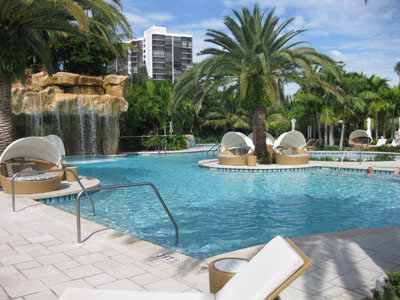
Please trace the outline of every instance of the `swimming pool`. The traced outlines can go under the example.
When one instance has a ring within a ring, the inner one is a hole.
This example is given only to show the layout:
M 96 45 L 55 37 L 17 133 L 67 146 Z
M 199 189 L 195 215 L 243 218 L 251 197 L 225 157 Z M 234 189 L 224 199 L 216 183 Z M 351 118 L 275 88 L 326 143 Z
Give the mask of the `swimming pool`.
M 376 175 L 369 179 L 364 174 L 341 172 L 326 170 L 315 170 L 287 173 L 244 173 L 215 171 L 197 167 L 197 162 L 205 157 L 205 153 L 157 156 L 131 156 L 124 158 L 76 160 L 69 162 L 79 166 L 81 174 L 100 178 L 102 185 L 150 181 L 156 185 L 179 226 L 180 234 L 180 244 L 175 248 L 174 228 L 150 187 L 139 187 L 100 192 L 93 195 L 96 206 L 97 216 L 91 216 L 89 201 L 82 201 L 82 216 L 128 234 L 198 258 L 209 257 L 221 253 L 264 243 L 277 234 L 292 237 L 358 228 L 400 225 L 400 198 L 399 189 L 400 181 L 389 175 Z M 75 202 L 55 205 L 65 210 L 75 213 Z

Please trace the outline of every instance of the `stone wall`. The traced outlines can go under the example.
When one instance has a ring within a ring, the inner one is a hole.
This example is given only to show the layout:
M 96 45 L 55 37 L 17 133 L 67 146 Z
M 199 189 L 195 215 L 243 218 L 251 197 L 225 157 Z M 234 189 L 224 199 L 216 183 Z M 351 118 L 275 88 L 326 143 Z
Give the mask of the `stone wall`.
M 98 77 L 85 76 L 71 73 L 59 72 L 50 77 L 44 73 L 34 74 L 28 78 L 26 87 L 19 84 L 14 84 L 12 91 L 12 108 L 15 115 L 23 114 L 28 116 L 28 119 L 36 118 L 40 114 L 54 114 L 56 119 L 66 115 L 74 116 L 73 121 L 80 120 L 87 117 L 93 119 L 103 118 L 104 120 L 99 126 L 104 123 L 107 128 L 103 130 L 97 130 L 96 137 L 90 137 L 101 142 L 102 151 L 96 154 L 104 154 L 109 155 L 116 154 L 118 150 L 119 134 L 119 121 L 120 114 L 128 109 L 128 104 L 124 98 L 127 82 L 127 76 L 108 75 L 104 78 Z M 66 140 L 69 133 L 51 132 L 62 136 L 64 143 L 73 142 Z M 78 128 L 81 135 L 85 134 L 87 128 Z M 78 138 L 83 141 L 89 139 L 81 136 Z M 85 124 L 85 120 L 80 123 Z M 81 146 L 81 151 L 85 148 Z M 92 117 L 95 113 L 96 117 Z M 68 153 L 72 155 L 76 153 Z

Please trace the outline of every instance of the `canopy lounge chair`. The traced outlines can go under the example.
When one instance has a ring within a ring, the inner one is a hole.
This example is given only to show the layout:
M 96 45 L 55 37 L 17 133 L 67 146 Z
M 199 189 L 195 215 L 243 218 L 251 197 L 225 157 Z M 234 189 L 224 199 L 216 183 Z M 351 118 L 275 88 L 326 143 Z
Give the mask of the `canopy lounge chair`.
M 349 146 L 353 148 L 368 148 L 372 147 L 370 145 L 372 141 L 372 139 L 369 135 L 367 131 L 363 130 L 356 130 L 352 132 L 349 137 Z
M 394 139 L 392 141 L 391 146 L 395 147 L 400 146 L 400 133 L 399 131 L 395 131 L 394 134 Z
M 266 137 L 266 141 L 267 149 L 271 157 L 273 154 L 273 144 L 274 146 L 275 139 L 270 133 L 266 132 L 265 131 Z M 248 136 L 253 142 L 254 143 L 253 137 L 253 133 L 250 133 Z
M 108 299 L 119 300 L 190 300 L 270 300 L 274 299 L 297 278 L 303 274 L 314 263 L 290 240 L 278 236 L 273 239 L 255 256 L 251 259 L 249 263 L 242 267 L 234 277 L 229 281 L 225 285 L 220 291 L 215 294 L 207 293 L 180 293 L 160 292 L 138 291 L 120 291 L 74 288 L 67 288 L 61 296 L 59 300 L 74 300 L 89 299 L 104 300 Z
M 377 142 L 376 147 L 383 146 L 386 144 L 387 139 L 386 139 L 382 136 Z
M 254 150 L 254 146 L 253 141 L 244 134 L 239 132 L 227 132 L 223 137 L 221 143 L 221 152 L 217 156 L 220 165 L 224 165 L 239 166 L 247 164 L 247 156 L 251 154 Z
M 27 137 L 15 141 L 6 148 L 0 158 L 0 180 L 4 192 L 8 194 L 12 194 L 12 185 L 11 180 L 13 175 L 18 172 L 23 171 L 58 169 L 62 168 L 61 156 L 56 146 L 51 142 L 45 138 L 41 137 Z M 51 173 L 16 177 L 14 182 L 15 194 L 25 194 L 49 192 L 58 189 L 63 177 L 63 172 Z
M 319 141 L 319 139 L 310 139 L 306 144 L 305 148 L 308 150 L 312 150 L 316 147 L 314 146 L 317 145 Z
M 276 164 L 288 165 L 307 164 L 309 161 L 311 155 L 308 151 L 304 149 L 306 145 L 306 141 L 304 136 L 301 132 L 294 130 L 284 133 L 278 137 L 274 144 L 273 148 Z

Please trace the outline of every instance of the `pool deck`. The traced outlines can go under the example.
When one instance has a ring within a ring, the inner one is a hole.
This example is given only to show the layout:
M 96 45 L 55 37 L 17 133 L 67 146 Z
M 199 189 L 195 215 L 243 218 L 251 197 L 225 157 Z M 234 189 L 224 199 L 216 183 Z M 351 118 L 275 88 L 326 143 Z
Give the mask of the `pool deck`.
M 140 290 L 181 292 L 208 291 L 208 280 L 207 263 L 217 257 L 200 260 L 186 256 L 124 234 L 87 220 L 82 220 L 82 235 L 85 240 L 80 246 L 76 242 L 76 219 L 74 215 L 37 202 L 25 196 L 19 195 L 16 202 L 17 212 L 11 213 L 11 196 L 0 192 L 0 299 L 17 299 L 34 300 L 57 299 L 66 287 L 75 287 L 122 290 Z M 333 300 L 359 300 L 371 295 L 376 279 L 384 274 L 384 270 L 400 271 L 400 226 L 371 229 L 362 229 L 293 238 L 294 242 L 314 261 L 315 265 L 281 294 L 282 300 L 322 299 L 324 295 Z M 400 166 L 400 160 L 389 162 L 366 162 L 361 164 L 362 168 L 372 166 L 377 169 L 392 171 Z M 261 245 L 217 256 L 233 256 L 250 258 L 259 250 Z M 314 161 L 309 165 L 336 166 L 339 163 Z M 342 167 L 356 168 L 360 164 L 345 162 Z M 169 255 L 169 259 L 155 257 L 161 253 Z

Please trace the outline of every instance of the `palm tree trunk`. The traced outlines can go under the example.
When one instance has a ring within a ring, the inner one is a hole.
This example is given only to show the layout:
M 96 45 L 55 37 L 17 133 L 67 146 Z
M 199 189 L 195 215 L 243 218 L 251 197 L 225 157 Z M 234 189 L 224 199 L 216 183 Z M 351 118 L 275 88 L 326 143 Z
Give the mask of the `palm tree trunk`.
M 343 146 L 344 135 L 345 131 L 345 119 L 343 118 L 342 126 L 341 131 L 340 142 L 339 146 L 339 150 L 342 150 Z
M 328 127 L 325 123 L 324 128 L 324 146 L 327 146 L 328 144 Z
M 376 141 L 378 138 L 378 112 L 376 112 L 375 116 L 376 120 L 375 125 L 375 131 Z
M 318 145 L 321 145 L 322 143 L 322 134 L 320 122 L 319 117 L 318 111 L 318 107 L 317 106 L 316 113 L 316 120 L 317 124 L 318 136 L 319 142 L 318 140 Z
M 12 128 L 11 105 L 11 79 L 4 74 L 0 73 L 0 155 L 4 151 L 7 146 L 12 142 Z
M 253 133 L 253 140 L 255 147 L 255 155 L 259 158 L 264 157 L 268 157 L 269 153 L 267 152 L 266 143 L 265 125 L 266 117 L 266 111 L 265 107 L 260 106 L 260 107 L 255 107 L 252 113 Z
M 394 137 L 394 125 L 395 127 L 394 123 L 395 115 L 395 110 L 393 110 L 392 113 L 391 129 L 391 139 L 395 138 Z
M 335 144 L 334 139 L 334 123 L 332 122 L 329 126 L 329 145 L 332 146 Z

